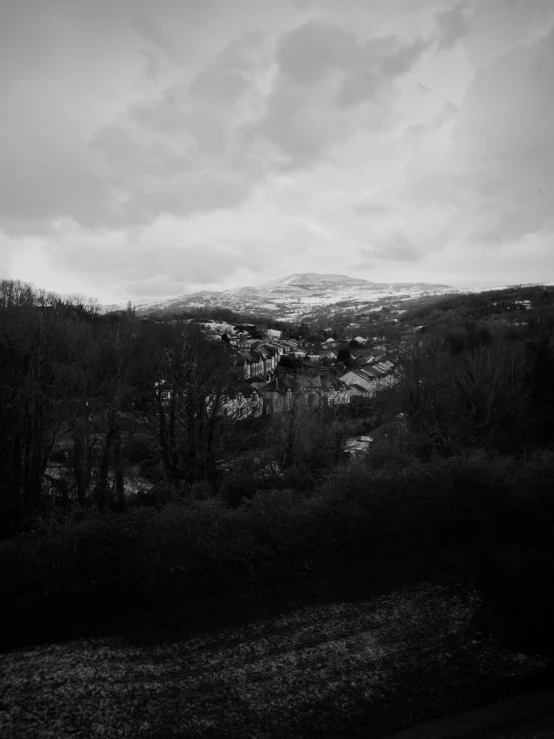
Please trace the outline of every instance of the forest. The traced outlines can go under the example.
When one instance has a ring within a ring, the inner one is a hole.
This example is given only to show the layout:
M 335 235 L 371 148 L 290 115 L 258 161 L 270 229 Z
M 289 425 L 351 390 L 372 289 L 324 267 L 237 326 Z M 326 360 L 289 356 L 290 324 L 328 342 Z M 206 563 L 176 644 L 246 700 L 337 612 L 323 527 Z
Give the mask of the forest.
M 430 576 L 452 571 L 471 578 L 484 597 L 483 624 L 508 642 L 553 653 L 554 491 L 554 289 L 538 288 L 444 298 L 410 306 L 399 317 L 397 333 L 413 332 L 409 349 L 402 354 L 401 380 L 361 409 L 294 405 L 289 412 L 242 421 L 222 411 L 224 400 L 243 387 L 225 342 L 209 341 L 198 320 L 141 321 L 131 309 L 104 316 L 93 300 L 52 295 L 17 281 L 2 281 L 0 289 L 0 590 L 11 615 L 7 640 L 37 628 L 71 630 L 79 621 L 162 603 L 167 608 L 183 608 L 193 598 L 276 592 L 287 584 L 342 568 L 353 571 L 365 562 L 381 577 L 392 569 Z M 346 439 L 364 432 L 374 439 L 367 452 L 351 460 L 342 453 Z M 305 325 L 288 329 L 317 337 L 320 327 Z

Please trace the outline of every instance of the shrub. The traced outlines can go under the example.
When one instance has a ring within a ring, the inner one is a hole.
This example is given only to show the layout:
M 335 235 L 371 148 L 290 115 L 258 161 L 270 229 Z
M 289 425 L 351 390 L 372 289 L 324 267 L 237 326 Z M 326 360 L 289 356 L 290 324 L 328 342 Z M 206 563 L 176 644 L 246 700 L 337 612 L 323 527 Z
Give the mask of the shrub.
M 300 577 L 310 568 L 349 566 L 405 558 L 439 558 L 441 568 L 450 564 L 440 562 L 443 552 L 476 551 L 484 574 L 477 581 L 493 612 L 500 613 L 509 599 L 506 591 L 511 587 L 536 608 L 540 610 L 540 595 L 552 573 L 554 453 L 545 451 L 518 461 L 479 452 L 425 461 L 394 444 L 380 443 L 371 453 L 332 469 L 311 491 L 300 492 L 292 488 L 262 490 L 236 508 L 222 495 L 214 497 L 174 496 L 156 508 L 134 507 L 123 513 L 101 512 L 90 506 L 68 512 L 52 510 L 37 518 L 33 532 L 0 543 L 0 581 L 5 602 L 13 605 L 20 598 L 57 588 L 64 594 L 81 591 L 89 596 L 63 601 L 64 608 L 82 606 L 83 612 L 124 609 L 137 602 L 181 600 L 206 592 L 234 592 Z M 527 552 L 536 551 L 527 563 Z M 545 615 L 543 634 L 548 629 Z

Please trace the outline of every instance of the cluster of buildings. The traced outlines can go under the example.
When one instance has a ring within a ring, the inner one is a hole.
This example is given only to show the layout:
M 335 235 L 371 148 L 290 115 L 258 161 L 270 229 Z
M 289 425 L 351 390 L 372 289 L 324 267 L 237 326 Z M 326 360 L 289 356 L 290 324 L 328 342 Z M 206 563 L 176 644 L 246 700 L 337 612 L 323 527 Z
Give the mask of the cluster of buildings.
M 313 347 L 296 342 L 269 335 L 266 341 L 254 340 L 242 337 L 229 341 L 234 349 L 233 364 L 245 383 L 235 397 L 226 399 L 224 406 L 224 413 L 242 418 L 290 410 L 296 404 L 312 407 L 344 405 L 352 402 L 352 398 L 372 398 L 380 391 L 397 383 L 400 371 L 398 362 L 373 354 L 364 358 L 365 364 L 360 368 L 345 369 L 342 374 L 335 376 L 320 365 L 332 363 L 337 359 L 338 343 L 330 339 L 323 344 L 318 352 L 314 353 Z M 299 359 L 306 370 L 303 374 L 289 373 L 277 369 L 283 355 Z
M 222 409 L 224 414 L 231 415 L 240 420 L 261 415 L 289 411 L 298 406 L 309 408 L 320 407 L 324 405 L 340 405 L 350 402 L 350 395 L 347 387 L 336 378 L 324 375 L 277 375 L 269 382 L 262 381 L 246 383 L 235 396 L 224 400 Z
M 299 356 L 297 342 L 278 340 L 271 338 L 265 341 L 242 337 L 228 340 L 234 351 L 233 363 L 235 367 L 240 368 L 244 379 L 249 380 L 260 377 L 265 377 L 268 381 L 273 378 L 276 369 L 282 355 L 287 354 L 294 356 Z
M 398 382 L 400 371 L 399 367 L 394 363 L 388 360 L 373 364 L 369 364 L 359 368 L 349 369 L 338 379 L 349 387 L 350 396 L 373 397 L 380 391 L 390 387 Z
M 358 364 L 362 362 L 361 366 L 349 368 L 339 365 L 343 370 L 341 375 L 328 370 L 337 360 L 340 343 L 330 338 L 318 345 L 283 338 L 280 331 L 270 329 L 266 331 L 263 339 L 252 338 L 256 327 L 245 325 L 238 327 L 223 322 L 207 321 L 204 326 L 214 340 L 227 342 L 232 358 L 232 365 L 241 381 L 240 386 L 233 396 L 224 398 L 222 404 L 223 414 L 240 420 L 263 415 L 288 411 L 299 404 L 305 407 L 337 406 L 351 403 L 352 399 L 371 398 L 384 389 L 396 383 L 400 373 L 398 361 L 388 359 L 380 352 L 385 349 L 385 345 L 373 345 L 373 349 L 358 357 Z M 281 361 L 284 356 L 298 360 L 297 365 L 302 371 L 289 371 Z M 362 348 L 369 340 L 357 337 L 356 341 Z M 385 337 L 373 337 L 377 340 Z

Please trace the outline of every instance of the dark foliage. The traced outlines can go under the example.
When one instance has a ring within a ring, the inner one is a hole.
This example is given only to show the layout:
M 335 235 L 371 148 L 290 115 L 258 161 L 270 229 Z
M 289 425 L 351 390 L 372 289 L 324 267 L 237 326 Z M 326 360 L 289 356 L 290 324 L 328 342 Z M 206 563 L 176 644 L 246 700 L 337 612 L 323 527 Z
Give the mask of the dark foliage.
M 172 600 L 172 593 L 242 592 L 366 562 L 383 573 L 393 560 L 419 563 L 422 572 L 460 570 L 471 576 L 485 599 L 481 622 L 507 643 L 554 654 L 553 553 L 554 427 L 554 291 L 534 287 L 430 300 L 403 313 L 395 329 L 386 310 L 369 318 L 390 341 L 409 328 L 414 339 L 402 359 L 401 382 L 375 399 L 358 400 L 342 410 L 315 403 L 297 403 L 287 412 L 238 424 L 221 410 L 223 401 L 237 386 L 227 342 L 206 342 L 199 321 L 142 322 L 131 309 L 103 317 L 95 305 L 80 298 L 62 299 L 7 280 L 0 284 L 0 478 L 1 589 L 14 623 L 29 623 L 39 611 L 78 619 L 78 601 L 87 611 Z M 290 333 L 323 339 L 328 333 L 343 336 L 343 324 L 283 326 Z M 370 434 L 374 440 L 366 454 L 345 462 L 344 444 L 348 436 Z M 281 357 L 281 372 L 297 381 L 310 375 L 300 359 Z M 221 321 L 240 319 L 253 336 L 262 324 L 258 319 L 214 310 L 209 316 Z M 349 348 L 338 353 L 344 366 L 352 361 Z M 128 494 L 134 478 L 138 479 L 135 494 Z

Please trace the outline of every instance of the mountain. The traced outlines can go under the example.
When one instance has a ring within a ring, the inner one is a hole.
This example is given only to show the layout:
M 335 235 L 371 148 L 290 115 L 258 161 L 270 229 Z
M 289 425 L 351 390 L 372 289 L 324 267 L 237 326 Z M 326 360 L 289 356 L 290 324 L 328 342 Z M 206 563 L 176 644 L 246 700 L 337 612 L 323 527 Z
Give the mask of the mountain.
M 333 313 L 348 310 L 362 311 L 374 309 L 388 303 L 392 298 L 396 302 L 426 296 L 456 293 L 460 291 L 446 285 L 419 283 L 377 283 L 357 278 L 334 274 L 303 273 L 290 275 L 255 286 L 234 288 L 220 292 L 206 291 L 135 305 L 136 312 L 141 315 L 160 310 L 175 312 L 194 307 L 227 308 L 237 312 L 271 315 L 274 319 L 295 320 L 307 318 L 315 314 L 331 318 Z M 115 310 L 115 306 L 106 306 L 105 310 Z

